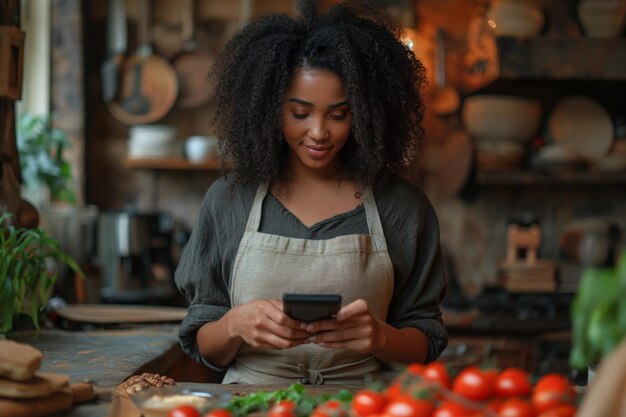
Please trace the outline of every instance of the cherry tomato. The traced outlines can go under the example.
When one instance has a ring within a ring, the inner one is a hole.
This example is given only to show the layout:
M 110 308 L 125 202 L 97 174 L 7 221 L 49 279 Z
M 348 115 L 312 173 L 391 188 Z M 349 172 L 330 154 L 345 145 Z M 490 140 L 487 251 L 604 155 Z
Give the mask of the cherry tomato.
M 169 411 L 168 417 L 201 417 L 197 409 L 190 405 L 181 405 L 176 407 Z
M 295 417 L 295 403 L 290 400 L 283 400 L 271 406 L 268 412 L 268 417 Z
M 543 376 L 537 383 L 533 389 L 531 401 L 538 413 L 548 410 L 562 404 L 568 404 L 572 402 L 575 396 L 575 392 L 572 385 L 565 376 L 555 373 L 551 373 Z
M 233 417 L 229 410 L 223 409 L 215 409 L 206 413 L 203 417 Z
M 422 372 L 424 368 L 424 364 L 415 362 L 408 365 L 406 372 L 413 375 L 421 375 Z
M 354 396 L 351 403 L 352 410 L 359 416 L 364 417 L 380 413 L 385 405 L 385 399 L 383 395 L 377 392 L 371 390 L 365 389 L 357 392 Z
M 498 411 L 498 417 L 535 417 L 535 411 L 531 403 L 527 401 L 523 400 L 519 398 L 510 398 L 503 402 Z
M 389 417 L 429 417 L 433 411 L 434 407 L 430 401 L 423 399 L 417 399 L 406 396 L 400 396 L 390 401 L 385 407 L 382 414 Z
M 320 404 L 313 410 L 313 414 L 318 417 L 348 417 L 347 411 L 342 403 L 338 400 L 330 399 L 325 402 Z
M 563 404 L 549 409 L 541 413 L 536 417 L 574 417 L 576 413 L 576 409 L 573 405 L 569 404 Z
M 425 365 L 421 373 L 424 378 L 428 380 L 440 383 L 444 388 L 450 388 L 451 384 L 451 380 L 448 371 L 446 367 L 441 361 L 435 361 Z
M 404 390 L 401 381 L 395 381 L 385 389 L 384 393 L 384 397 L 387 399 L 393 398 L 402 395 L 402 394 Z
M 464 417 L 468 416 L 472 413 L 461 405 L 455 402 L 451 401 L 446 401 L 437 407 L 431 417 Z
M 496 377 L 495 386 L 495 394 L 502 397 L 524 397 L 529 395 L 532 390 L 532 386 L 530 382 L 530 375 L 526 370 L 518 368 L 506 368 Z
M 473 400 L 482 401 L 487 399 L 494 393 L 494 381 L 492 376 L 476 367 L 467 367 L 460 372 L 454 380 L 452 390 L 460 395 Z

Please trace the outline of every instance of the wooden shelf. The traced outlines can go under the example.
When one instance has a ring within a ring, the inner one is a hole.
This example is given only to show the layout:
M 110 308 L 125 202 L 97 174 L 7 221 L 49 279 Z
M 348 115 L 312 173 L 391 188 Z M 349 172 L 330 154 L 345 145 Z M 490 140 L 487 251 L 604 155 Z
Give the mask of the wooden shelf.
M 483 51 L 467 56 L 464 83 L 468 93 L 478 91 L 495 82 L 511 80 L 537 80 L 566 81 L 577 80 L 600 81 L 626 81 L 626 37 L 611 39 L 595 39 L 583 37 L 564 37 L 540 36 L 527 38 L 507 37 L 498 37 L 486 34 L 481 41 L 485 46 L 477 50 Z
M 161 170 L 199 170 L 219 170 L 219 162 L 216 157 L 203 162 L 197 163 L 193 163 L 182 157 L 172 157 L 170 158 L 130 158 L 126 159 L 124 164 L 127 168 L 136 169 Z
M 593 171 L 518 171 L 514 172 L 478 172 L 476 179 L 478 184 L 486 186 L 495 185 L 520 185 L 524 186 L 583 185 L 615 185 L 626 184 L 626 171 L 615 172 Z

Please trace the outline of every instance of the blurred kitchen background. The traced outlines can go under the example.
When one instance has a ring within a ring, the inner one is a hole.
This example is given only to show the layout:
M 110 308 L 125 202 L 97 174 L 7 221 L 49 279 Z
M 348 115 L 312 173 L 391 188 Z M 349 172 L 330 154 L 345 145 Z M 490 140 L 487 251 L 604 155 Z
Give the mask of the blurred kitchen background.
M 404 40 L 428 69 L 429 85 L 424 94 L 426 139 L 419 162 L 410 168 L 409 178 L 425 189 L 437 211 L 450 286 L 444 317 L 453 337 L 449 354 L 459 356 L 493 354 L 503 363 L 522 360 L 531 369 L 566 366 L 569 337 L 569 305 L 585 266 L 612 263 L 626 225 L 626 0 L 384 0 L 381 4 L 405 27 Z M 0 0 L 0 25 L 19 26 L 26 34 L 22 45 L 16 32 L 2 31 L 0 64 L 11 74 L 23 74 L 21 97 L 1 89 L 3 140 L 11 135 L 8 123 L 15 102 L 16 115 L 51 115 L 52 125 L 68 137 L 62 154 L 72 172 L 69 203 L 42 187 L 21 186 L 21 195 L 38 209 L 40 225 L 50 231 L 83 268 L 87 276 L 82 282 L 67 272 L 57 284 L 57 295 L 67 303 L 130 303 L 185 306 L 173 285 L 173 272 L 193 228 L 205 191 L 218 176 L 219 163 L 211 121 L 211 85 L 206 76 L 214 58 L 238 26 L 268 12 L 294 13 L 293 0 L 12 0 Z M 16 126 L 17 144 L 27 133 Z M 338 1 L 322 0 L 318 5 L 324 9 Z M 19 2 L 20 15 L 9 14 Z

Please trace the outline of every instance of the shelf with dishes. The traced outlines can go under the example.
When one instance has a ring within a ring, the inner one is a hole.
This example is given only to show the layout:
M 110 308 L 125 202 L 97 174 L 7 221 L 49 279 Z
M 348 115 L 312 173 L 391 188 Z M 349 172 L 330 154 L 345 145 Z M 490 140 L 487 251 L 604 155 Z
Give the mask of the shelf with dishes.
M 581 80 L 612 81 L 626 82 L 626 38 L 600 39 L 581 37 L 557 37 L 539 36 L 524 38 L 508 36 L 492 36 L 483 41 L 490 46 L 481 49 L 482 52 L 468 55 L 465 62 L 466 71 L 464 83 L 468 92 L 477 91 L 497 81 L 504 80 L 537 80 L 546 79 L 554 81 Z
M 514 171 L 480 171 L 476 173 L 476 183 L 483 186 L 508 186 L 512 185 L 529 186 L 584 186 L 582 185 L 596 186 L 607 185 L 605 186 L 626 184 L 626 171 L 612 172 L 607 171 L 567 170 L 540 171 L 538 170 L 518 170 Z

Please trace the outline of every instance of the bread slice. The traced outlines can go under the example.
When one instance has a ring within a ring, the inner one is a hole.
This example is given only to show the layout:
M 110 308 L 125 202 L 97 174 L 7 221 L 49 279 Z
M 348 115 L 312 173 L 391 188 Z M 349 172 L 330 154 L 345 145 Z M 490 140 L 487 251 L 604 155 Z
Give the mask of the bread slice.
M 29 398 L 44 397 L 59 391 L 68 386 L 69 380 L 69 376 L 64 374 L 44 373 L 37 373 L 34 377 L 27 381 L 14 381 L 6 379 L 0 379 L 0 397 L 9 398 Z
M 73 401 L 73 396 L 69 388 L 68 388 L 45 397 L 30 399 L 6 399 L 0 398 L 0 417 L 39 417 L 48 415 L 52 413 L 68 410 L 72 407 Z
M 42 360 L 42 352 L 27 344 L 18 343 L 11 340 L 0 340 L 0 377 L 11 379 L 17 381 L 25 381 L 31 379 L 39 368 Z

